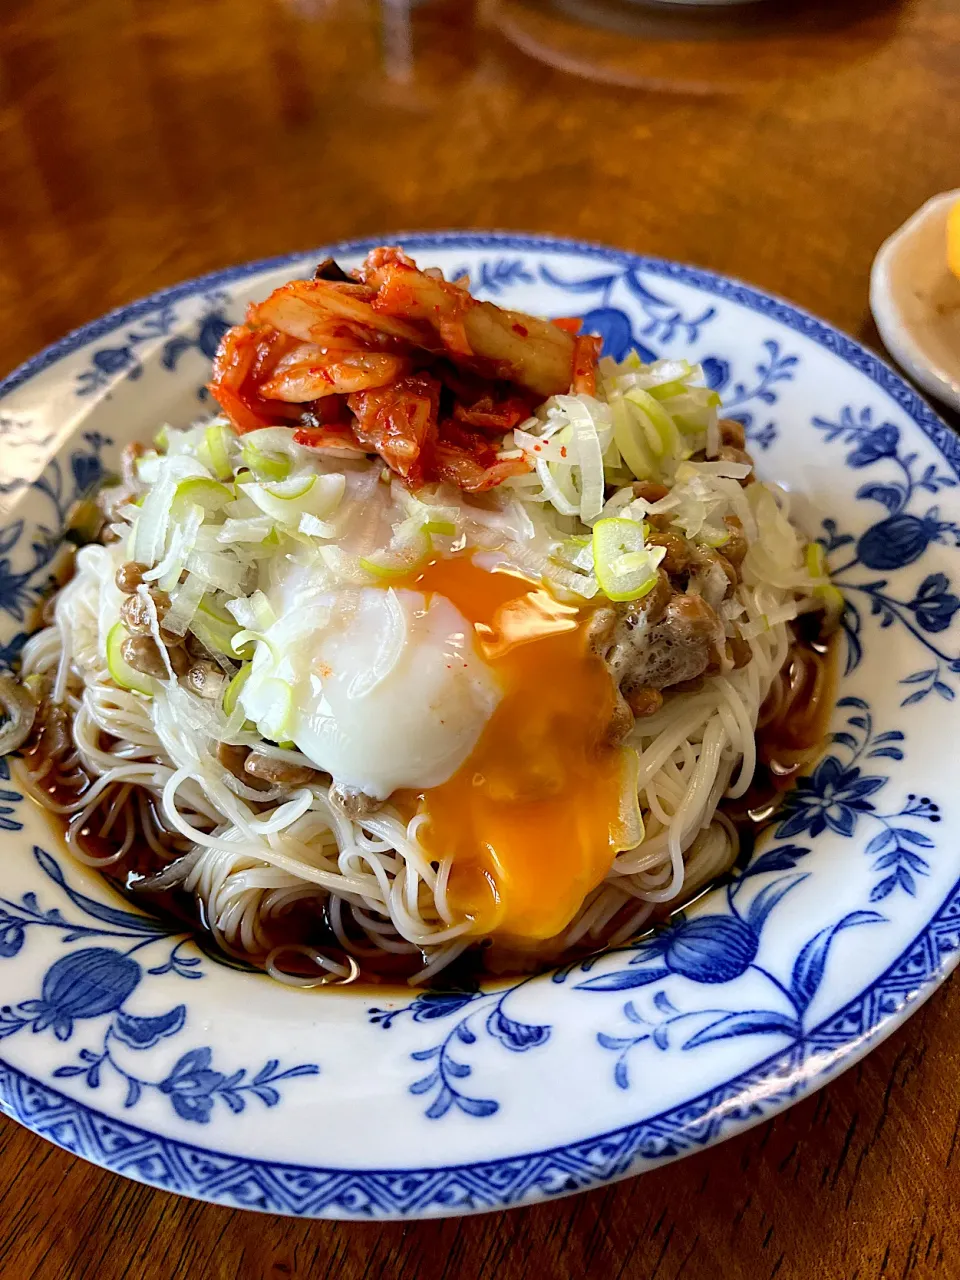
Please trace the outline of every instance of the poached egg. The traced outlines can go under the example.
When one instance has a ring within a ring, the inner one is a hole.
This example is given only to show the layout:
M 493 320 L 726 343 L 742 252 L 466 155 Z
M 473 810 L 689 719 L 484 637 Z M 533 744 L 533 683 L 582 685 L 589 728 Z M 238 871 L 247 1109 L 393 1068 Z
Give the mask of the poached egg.
M 241 696 L 245 711 L 266 737 L 282 731 L 306 757 L 337 780 L 382 801 L 399 789 L 426 789 L 446 781 L 469 755 L 502 695 L 498 682 L 475 648 L 471 623 L 444 597 L 405 587 L 369 588 L 337 593 L 321 593 L 281 612 L 259 646 Z M 284 716 L 282 727 L 275 722 L 279 709 Z
M 277 620 L 264 635 L 240 698 L 265 737 L 278 739 L 277 707 L 283 707 L 283 736 L 337 782 L 393 802 L 404 814 L 424 813 L 418 839 L 435 866 L 451 858 L 446 904 L 457 918 L 470 920 L 473 933 L 523 940 L 552 939 L 575 917 L 585 898 L 606 876 L 617 851 L 638 845 L 643 835 L 634 782 L 636 753 L 606 740 L 617 700 L 613 680 L 589 644 L 586 610 L 559 602 L 549 591 L 508 567 L 489 570 L 462 553 L 430 561 L 394 585 L 310 594 L 294 566 L 270 593 Z

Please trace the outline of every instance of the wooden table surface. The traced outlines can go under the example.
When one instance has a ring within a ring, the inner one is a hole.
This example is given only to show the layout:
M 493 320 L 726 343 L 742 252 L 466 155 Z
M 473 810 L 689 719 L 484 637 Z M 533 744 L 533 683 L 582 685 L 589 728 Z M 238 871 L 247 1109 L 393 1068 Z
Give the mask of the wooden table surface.
M 351 236 L 440 227 L 509 228 L 574 235 L 706 265 L 783 294 L 874 343 L 867 307 L 868 268 L 878 243 L 930 194 L 960 185 L 960 9 L 955 0 L 827 0 L 776 7 L 775 0 L 728 15 L 647 10 L 627 0 L 419 0 L 4 0 L 0 8 L 0 372 L 103 310 L 201 271 Z M 422 1224 L 337 1225 L 244 1214 L 151 1191 L 80 1162 L 5 1120 L 0 1123 L 0 1274 L 5 1278 L 304 1278 L 575 1277 L 787 1280 L 960 1275 L 956 1185 L 960 1171 L 960 984 L 953 982 L 861 1065 L 785 1114 L 726 1144 L 626 1184 L 508 1214 Z

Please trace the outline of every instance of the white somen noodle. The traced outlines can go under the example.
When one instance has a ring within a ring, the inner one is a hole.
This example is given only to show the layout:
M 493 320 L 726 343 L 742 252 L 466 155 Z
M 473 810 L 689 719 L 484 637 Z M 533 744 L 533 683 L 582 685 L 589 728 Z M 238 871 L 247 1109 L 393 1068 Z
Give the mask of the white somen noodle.
M 222 949 L 239 956 L 263 956 L 271 951 L 270 925 L 304 897 L 327 901 L 329 922 L 343 951 L 361 958 L 380 952 L 429 954 L 421 981 L 439 971 L 469 945 L 469 922 L 455 920 L 445 900 L 451 860 L 432 866 L 417 837 L 422 814 L 405 821 L 390 804 L 360 821 L 349 819 L 329 801 L 329 785 L 310 784 L 259 813 L 231 789 L 232 779 L 216 758 L 219 726 L 209 707 L 180 686 L 162 686 L 152 702 L 114 685 L 97 647 L 89 642 L 89 602 L 96 599 L 89 552 L 81 556 L 77 574 L 57 599 L 55 624 L 32 639 L 24 650 L 24 674 L 52 674 L 75 668 L 83 673 L 82 689 L 71 695 L 76 764 L 97 781 L 63 809 L 73 832 L 85 825 L 98 805 L 122 807 L 133 789 L 150 796 L 161 831 L 183 837 L 178 844 L 160 840 L 152 822 L 136 823 L 158 856 L 168 860 L 192 847 L 196 852 L 181 882 L 202 901 L 204 916 Z M 638 793 L 647 831 L 641 846 L 617 855 L 605 883 L 589 896 L 557 948 L 606 937 L 608 923 L 617 916 L 616 942 L 633 934 L 658 905 L 695 890 L 730 865 L 736 854 L 736 831 L 715 812 L 723 793 L 742 795 L 753 775 L 755 727 L 760 707 L 787 656 L 791 640 L 786 622 L 751 638 L 752 660 L 741 669 L 707 679 L 700 693 L 672 697 L 656 715 L 638 722 L 629 740 L 639 755 Z M 741 585 L 736 596 L 749 619 L 760 617 L 759 588 Z M 121 845 L 106 861 L 119 861 L 134 838 L 133 822 Z M 73 854 L 92 865 L 105 865 L 71 841 Z M 319 954 L 313 958 L 326 972 L 347 973 Z M 273 976 L 286 976 L 271 963 Z

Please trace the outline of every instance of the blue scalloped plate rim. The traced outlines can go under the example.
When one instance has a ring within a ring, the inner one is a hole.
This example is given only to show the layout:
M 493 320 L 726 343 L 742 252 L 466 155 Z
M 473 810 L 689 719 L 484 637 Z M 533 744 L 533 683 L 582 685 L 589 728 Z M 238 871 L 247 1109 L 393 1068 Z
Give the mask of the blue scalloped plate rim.
M 827 1082 L 827 1076 L 811 1089 L 801 1080 L 767 1110 L 758 1105 L 725 1134 L 724 1101 L 775 1078 L 793 1065 L 790 1053 L 776 1053 L 748 1071 L 660 1115 L 570 1144 L 495 1160 L 423 1169 L 331 1169 L 250 1159 L 162 1137 L 76 1102 L 0 1061 L 0 1109 L 47 1140 L 99 1166 L 159 1188 L 201 1200 L 261 1211 L 308 1217 L 397 1218 L 499 1210 L 518 1206 L 533 1191 L 552 1198 L 582 1191 L 635 1174 L 630 1165 L 648 1142 L 657 1148 L 648 1169 L 753 1127 Z M 939 965 L 926 978 L 921 991 L 910 998 L 911 1013 L 930 997 L 957 964 L 957 934 L 960 929 L 960 880 L 929 925 L 874 984 L 875 992 L 902 975 L 918 947 L 929 941 L 939 957 Z M 834 1066 L 833 1075 L 850 1068 L 899 1027 L 904 1017 L 883 1016 L 874 1028 L 862 1027 L 858 1046 Z M 606 1153 L 593 1178 L 583 1177 L 583 1162 L 605 1147 Z M 823 1025 L 840 1022 L 872 993 L 866 991 Z M 940 931 L 949 939 L 949 951 L 940 952 Z M 670 1134 L 670 1147 L 662 1148 L 664 1134 Z M 510 1182 L 504 1195 L 505 1170 Z
M 446 1163 L 428 1168 L 335 1168 L 255 1159 L 150 1132 L 69 1096 L 0 1059 L 0 1108 L 30 1129 L 94 1163 L 167 1190 L 240 1207 L 307 1216 L 404 1217 L 489 1210 L 586 1189 L 662 1163 L 756 1124 L 853 1064 L 890 1033 L 939 985 L 960 958 L 960 883 L 957 879 L 923 926 L 874 981 L 805 1034 L 821 1045 L 836 1044 L 820 1071 L 806 1067 L 797 1076 L 794 1046 L 771 1054 L 752 1067 L 657 1115 L 572 1142 L 495 1159 Z M 598 262 L 689 285 L 706 294 L 741 305 L 809 339 L 839 357 L 889 395 L 949 464 L 960 471 L 960 440 L 889 366 L 850 337 L 792 304 L 711 271 L 577 241 L 499 233 L 442 232 L 395 235 L 411 252 L 452 247 L 465 251 L 504 250 L 520 253 L 567 251 Z M 121 308 L 67 335 L 0 381 L 0 397 L 5 397 L 67 356 L 169 304 L 305 259 L 299 252 L 210 273 Z M 316 250 L 317 255 L 362 253 L 383 241 L 364 238 Z

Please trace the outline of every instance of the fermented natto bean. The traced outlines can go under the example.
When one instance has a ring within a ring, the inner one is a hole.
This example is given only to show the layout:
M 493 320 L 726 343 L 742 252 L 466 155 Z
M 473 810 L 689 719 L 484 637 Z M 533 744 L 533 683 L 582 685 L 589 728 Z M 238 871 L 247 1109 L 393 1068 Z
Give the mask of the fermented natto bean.
M 216 663 L 205 660 L 193 662 L 186 673 L 186 684 L 195 693 L 202 698 L 209 700 L 213 700 L 217 698 L 223 687 L 225 678 L 223 672 Z
M 246 757 L 243 768 L 246 773 L 258 779 L 282 786 L 301 786 L 317 779 L 318 775 L 317 771 L 309 767 L 297 765 L 291 762 L 262 754 L 254 750 Z
M 0 750 L 5 754 L 19 749 L 29 737 L 33 728 L 38 709 L 37 702 L 29 689 L 11 677 L 0 676 L 0 705 L 7 719 L 0 732 Z
M 752 649 L 748 642 L 738 633 L 726 640 L 727 655 L 732 662 L 735 669 L 741 669 L 749 664 L 752 659 Z
M 170 645 L 167 649 L 168 657 L 175 674 L 178 676 L 184 676 L 187 672 L 191 664 L 190 659 L 183 648 Z
M 723 555 L 730 564 L 738 570 L 746 555 L 748 548 L 746 536 L 743 531 L 742 521 L 736 516 L 729 515 L 724 517 L 725 522 L 730 532 L 728 539 L 722 546 Z
M 133 635 L 124 640 L 121 649 L 121 654 L 125 662 L 135 670 L 161 680 L 167 678 L 167 669 L 157 644 L 151 636 Z M 175 648 L 167 651 L 174 674 L 180 675 L 185 674 L 190 662 L 183 650 Z
M 244 776 L 244 763 L 250 752 L 250 747 L 224 743 L 220 742 L 217 748 L 217 757 L 220 763 L 231 773 L 241 780 Z
M 124 661 L 135 670 L 152 677 L 163 679 L 167 674 L 166 667 L 158 647 L 152 637 L 136 635 L 124 640 L 121 647 L 121 655 Z
M 148 605 L 140 593 L 126 596 L 120 607 L 119 614 L 124 624 L 133 635 L 146 636 L 151 635 L 151 615 Z M 150 593 L 161 627 L 163 618 L 170 604 L 169 596 L 164 592 L 153 589 Z
M 217 757 L 221 764 L 235 777 L 246 785 L 256 790 L 270 791 L 270 784 L 244 771 L 244 763 L 251 753 L 251 749 L 247 746 L 219 743 L 217 750 Z
M 721 445 L 730 446 L 744 451 L 746 445 L 744 425 L 740 422 L 732 419 L 722 419 L 718 424 L 719 433 Z
M 383 802 L 372 797 L 357 788 L 334 782 L 329 789 L 329 797 L 332 803 L 347 817 L 355 821 L 361 821 L 365 818 L 371 816 L 383 807 Z
M 635 716 L 639 718 L 650 716 L 660 711 L 663 705 L 663 697 L 660 691 L 650 687 L 642 686 L 632 690 L 627 694 L 626 699 Z
M 680 575 L 688 570 L 694 557 L 694 550 L 683 536 L 673 531 L 652 531 L 646 540 L 647 545 L 665 548 L 665 554 L 661 562 L 662 569 L 669 575 Z
M 143 575 L 147 567 L 137 562 L 131 561 L 123 564 L 117 569 L 115 577 L 116 585 L 121 592 L 128 595 L 135 593 L 143 581 Z
M 632 484 L 634 496 L 652 504 L 656 503 L 669 494 L 669 488 L 661 484 L 645 481 L 639 481 Z
M 210 652 L 207 648 L 192 632 L 188 632 L 185 638 L 184 642 L 187 653 L 194 659 L 205 660 L 209 660 L 210 656 Z

